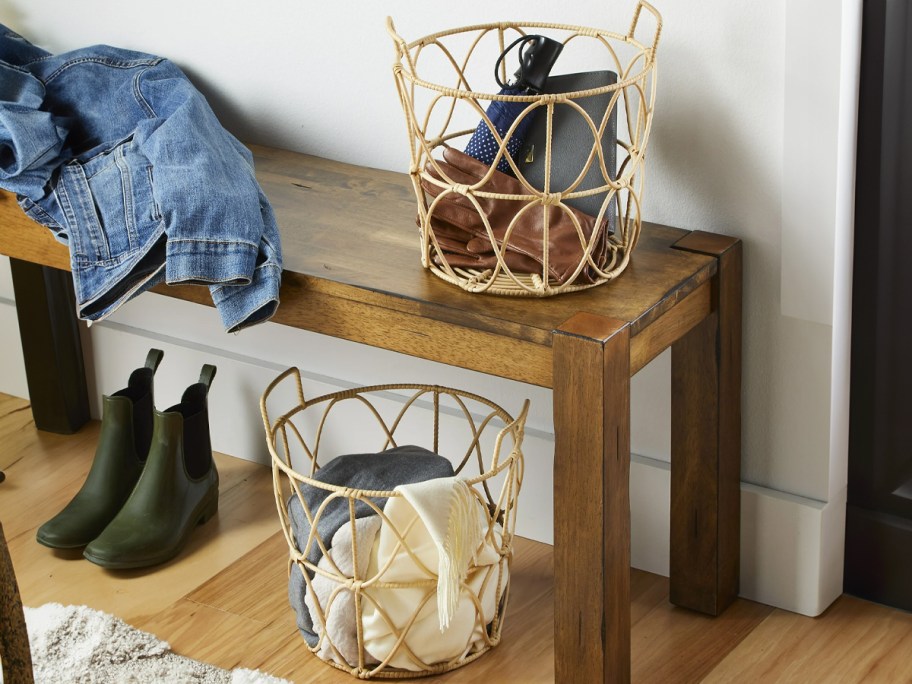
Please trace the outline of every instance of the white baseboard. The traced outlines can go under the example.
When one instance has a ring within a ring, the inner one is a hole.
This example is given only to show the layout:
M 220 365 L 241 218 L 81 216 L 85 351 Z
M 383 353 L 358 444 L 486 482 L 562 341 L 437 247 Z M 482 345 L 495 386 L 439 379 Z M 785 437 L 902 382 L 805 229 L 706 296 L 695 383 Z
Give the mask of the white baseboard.
M 17 314 L 14 304 L 11 299 L 0 296 L 0 330 L 5 331 L 0 336 L 0 357 L 2 364 L 0 375 L 0 392 L 19 397 L 27 397 L 28 393 L 22 349 L 20 340 Z
M 821 502 L 742 483 L 741 566 L 740 596 L 813 617 L 822 613 L 843 592 L 843 571 L 846 493 L 844 488 L 831 502 Z
M 327 338 L 268 324 L 241 336 L 216 336 L 200 333 L 192 316 L 167 317 L 168 312 L 183 308 L 214 315 L 214 310 L 147 294 L 144 310 L 93 325 L 84 345 L 93 415 L 99 416 L 101 394 L 123 388 L 130 371 L 142 363 L 150 346 L 165 350 L 165 358 L 156 377 L 156 405 L 162 409 L 178 401 L 185 386 L 196 381 L 203 362 L 219 366 L 209 405 L 215 450 L 265 464 L 269 461 L 258 403 L 265 386 L 288 365 L 301 366 L 309 396 L 354 386 L 350 378 L 366 378 L 361 384 L 391 382 L 390 375 L 399 375 L 399 381 L 427 382 L 428 369 L 433 369 L 435 383 L 459 387 L 487 396 L 509 410 L 518 408 L 517 397 L 532 395 L 533 405 L 523 445 L 526 465 L 517 531 L 521 536 L 552 543 L 552 493 L 553 443 L 550 421 L 550 391 L 411 359 L 335 340 L 327 346 Z M 845 491 L 829 504 L 747 484 L 742 484 L 741 597 L 811 616 L 818 615 L 842 593 L 842 579 Z M 635 568 L 668 576 L 670 466 L 665 460 L 633 455 L 631 467 L 631 557 Z M 9 333 L 0 337 L 4 373 L 0 373 L 0 391 L 19 396 L 27 395 L 18 340 L 15 311 L 10 299 L 0 299 L 0 321 Z M 369 354 L 387 354 L 391 362 L 379 365 Z M 211 331 L 215 321 L 208 320 L 201 326 Z M 353 361 L 353 349 L 364 351 Z

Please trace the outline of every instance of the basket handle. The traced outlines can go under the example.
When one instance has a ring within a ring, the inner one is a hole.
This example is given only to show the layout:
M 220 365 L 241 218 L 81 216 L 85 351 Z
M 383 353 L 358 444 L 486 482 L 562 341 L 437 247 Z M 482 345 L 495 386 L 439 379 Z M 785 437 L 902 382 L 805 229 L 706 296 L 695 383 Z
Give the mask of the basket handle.
M 261 396 L 260 401 L 260 407 L 261 413 L 264 423 L 266 434 L 271 436 L 272 428 L 267 409 L 266 402 L 267 398 L 271 393 L 273 389 L 289 376 L 295 376 L 299 404 L 303 405 L 305 402 L 300 371 L 298 367 L 290 367 L 274 379 L 267 387 Z
M 391 16 L 387 16 L 387 31 L 394 43 L 395 59 L 393 66 L 394 73 L 397 74 L 403 70 L 403 59 L 407 66 L 408 70 L 412 75 L 416 75 L 416 69 L 412 55 L 409 51 L 408 45 L 396 30 Z
M 386 23 L 387 32 L 392 39 L 396 50 L 397 58 L 403 57 L 407 52 L 407 46 L 403 38 L 398 34 L 391 16 L 387 16 Z
M 491 465 L 491 469 L 496 469 L 500 463 L 501 446 L 504 439 L 508 433 L 517 432 L 514 437 L 513 450 L 520 450 L 524 436 L 524 428 L 530 406 L 530 400 L 526 398 L 520 412 L 512 421 L 501 428 L 496 437 L 494 448 L 494 457 Z
M 652 39 L 652 44 L 650 50 L 654 53 L 657 47 L 662 27 L 662 18 L 659 12 L 649 3 L 645 0 L 639 0 L 635 10 L 627 37 L 633 40 L 642 10 L 645 9 L 653 15 L 656 21 L 655 33 Z

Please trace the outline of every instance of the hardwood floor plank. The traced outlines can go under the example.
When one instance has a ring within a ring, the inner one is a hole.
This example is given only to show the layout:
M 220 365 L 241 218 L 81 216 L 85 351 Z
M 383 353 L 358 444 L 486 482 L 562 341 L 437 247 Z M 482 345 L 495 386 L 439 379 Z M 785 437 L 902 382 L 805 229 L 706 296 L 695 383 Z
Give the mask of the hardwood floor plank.
M 31 416 L 30 405 L 28 400 L 0 394 L 0 436 L 5 440 L 11 435 L 20 431 L 29 424 L 33 424 L 33 420 Z M 0 458 L 5 458 L 8 454 L 5 452 Z M 8 463 L 3 462 L 3 466 L 8 466 Z
M 673 606 L 665 601 L 658 605 L 636 625 L 633 631 L 633 660 L 632 681 L 637 682 L 660 682 L 664 684 L 685 684 L 699 682 L 734 648 L 774 610 L 767 606 L 738 598 L 721 616 L 712 617 Z M 740 681 L 756 681 L 749 678 Z
M 631 624 L 634 626 L 659 605 L 663 605 L 667 603 L 669 592 L 669 585 L 668 578 L 631 568 Z
M 817 682 L 876 683 L 912 682 L 912 615 L 893 610 L 844 595 L 820 617 L 812 618 L 776 610 L 731 652 L 704 681 L 714 683 L 742 681 L 813 683 Z
M 263 542 L 189 594 L 187 598 L 194 602 L 265 623 L 284 620 L 290 628 L 294 627 L 294 619 L 288 601 L 287 585 L 288 579 L 287 567 L 288 549 L 283 533 L 277 531 Z M 275 527 L 279 526 L 276 518 Z
M 175 652 L 227 669 L 239 667 L 256 669 L 263 660 L 277 650 L 285 637 L 296 630 L 294 624 L 281 626 L 243 616 L 198 603 L 187 598 L 182 598 L 157 614 L 134 622 L 136 627 L 150 632 L 168 641 Z
M 305 642 L 291 620 L 292 631 L 278 641 L 278 648 L 261 661 L 257 668 L 278 677 L 282 677 L 298 684 L 351 684 L 354 680 L 351 675 L 340 671 L 323 662 L 307 650 Z

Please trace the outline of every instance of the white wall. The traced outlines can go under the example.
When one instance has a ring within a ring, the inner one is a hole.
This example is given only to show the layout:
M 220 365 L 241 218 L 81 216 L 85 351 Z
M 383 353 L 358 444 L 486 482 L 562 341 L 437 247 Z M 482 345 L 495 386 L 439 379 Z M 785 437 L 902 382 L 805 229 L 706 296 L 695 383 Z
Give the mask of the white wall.
M 844 505 L 852 178 L 860 0 L 774 0 L 768 3 L 656 1 L 665 21 L 658 55 L 660 70 L 657 113 L 650 145 L 644 215 L 647 220 L 739 236 L 745 241 L 743 478 L 745 489 L 742 594 L 806 613 L 818 613 L 841 591 L 840 507 Z M 52 52 L 103 42 L 168 56 L 183 67 L 208 97 L 225 125 L 243 140 L 284 147 L 373 167 L 405 170 L 407 163 L 405 131 L 390 72 L 393 52 L 383 24 L 389 13 L 406 40 L 456 25 L 509 18 L 576 23 L 626 31 L 634 3 L 581 1 L 566 5 L 528 0 L 518 18 L 499 4 L 467 0 L 455 6 L 392 0 L 382 3 L 193 3 L 163 0 L 139 15 L 131 4 L 104 0 L 64 3 L 47 0 L 0 0 L 0 19 Z M 222 334 L 214 311 L 145 294 L 102 325 L 92 327 L 88 354 L 95 370 L 95 393 L 115 391 L 152 342 L 167 347 L 161 404 L 174 400 L 205 358 L 220 357 L 219 408 L 216 448 L 250 458 L 264 457 L 254 400 L 277 367 L 294 364 L 306 369 L 317 387 L 424 378 L 481 392 L 512 409 L 521 395 L 533 398 L 521 533 L 550 540 L 551 417 L 549 392 L 268 324 L 233 337 Z M 653 505 L 665 498 L 669 452 L 669 359 L 664 354 L 634 379 L 634 546 L 634 564 L 661 572 L 667 569 L 667 510 Z M 22 382 L 4 371 L 0 390 L 22 393 Z M 788 588 L 813 586 L 814 600 L 794 601 Z M 12 325 L 0 333 L 1 345 L 14 347 Z M 15 356 L 3 355 L 2 367 L 21 368 Z M 0 298 L 0 321 L 11 318 Z M 794 530 L 817 529 L 811 540 Z

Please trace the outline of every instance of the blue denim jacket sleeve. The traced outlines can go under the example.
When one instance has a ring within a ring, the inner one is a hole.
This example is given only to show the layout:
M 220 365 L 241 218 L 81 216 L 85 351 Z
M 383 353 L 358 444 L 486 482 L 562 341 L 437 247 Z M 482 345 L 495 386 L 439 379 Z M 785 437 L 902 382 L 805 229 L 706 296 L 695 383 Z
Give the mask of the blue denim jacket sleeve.
M 174 64 L 164 59 L 144 73 L 139 86 L 139 94 L 149 111 L 149 118 L 139 123 L 133 139 L 152 165 L 153 192 L 164 221 L 167 238 L 166 255 L 166 282 L 210 284 L 213 298 L 227 330 L 234 331 L 271 317 L 277 307 L 281 267 L 278 229 L 268 203 L 256 180 L 251 153 L 221 126 L 205 99 Z
M 0 186 L 17 193 L 24 193 L 44 186 L 59 163 L 59 157 L 67 132 L 57 118 L 41 110 L 45 93 L 44 85 L 28 72 L 5 62 L 0 62 Z
M 211 297 L 220 314 L 224 327 L 229 332 L 234 332 L 271 318 L 278 307 L 282 266 L 278 226 L 271 206 L 264 193 L 260 192 L 259 205 L 264 224 L 264 231 L 251 284 L 247 286 L 237 285 L 216 285 L 210 286 Z
M 230 141 L 202 96 L 170 62 L 163 61 L 146 71 L 141 80 L 139 91 L 151 116 L 138 124 L 133 140 L 152 164 L 154 195 L 164 220 L 167 237 L 166 279 L 168 283 L 217 283 L 248 284 L 254 269 L 259 240 L 264 230 L 258 203 L 258 190 L 249 153 L 242 155 Z
M 5 25 L 0 24 L 0 61 L 16 66 L 23 66 L 51 55 L 45 50 L 32 44 L 22 36 Z

